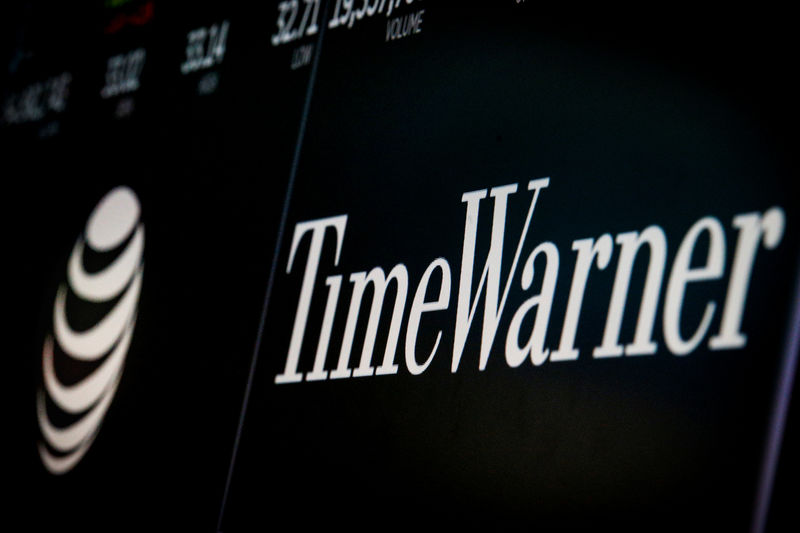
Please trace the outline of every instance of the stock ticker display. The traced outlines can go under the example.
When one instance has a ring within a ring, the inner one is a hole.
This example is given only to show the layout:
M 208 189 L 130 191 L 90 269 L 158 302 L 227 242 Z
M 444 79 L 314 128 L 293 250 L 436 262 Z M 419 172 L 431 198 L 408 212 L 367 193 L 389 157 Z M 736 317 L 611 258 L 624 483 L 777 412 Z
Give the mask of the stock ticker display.
M 798 525 L 790 492 L 797 474 L 796 406 L 792 396 L 800 336 L 800 196 L 796 193 L 797 87 L 789 17 L 774 13 L 578 10 L 558 17 L 531 0 L 455 4 L 422 0 L 290 0 L 250 3 L 107 0 L 84 5 L 15 2 L 1 18 L 0 137 L 3 171 L 7 321 L 6 452 L 11 515 L 32 530 L 256 532 L 281 527 L 411 528 L 518 527 L 539 531 L 793 531 Z

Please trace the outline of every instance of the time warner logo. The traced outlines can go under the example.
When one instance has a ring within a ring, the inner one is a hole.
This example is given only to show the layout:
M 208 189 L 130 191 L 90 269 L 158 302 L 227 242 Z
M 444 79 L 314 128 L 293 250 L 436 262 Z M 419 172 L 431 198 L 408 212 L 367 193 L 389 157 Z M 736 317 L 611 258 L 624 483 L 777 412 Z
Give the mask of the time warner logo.
M 143 272 L 144 225 L 141 221 L 141 208 L 136 194 L 128 187 L 121 186 L 113 189 L 102 198 L 88 218 L 84 235 L 78 238 L 68 261 L 66 281 L 59 286 L 54 303 L 52 333 L 45 338 L 42 357 L 43 373 L 43 388 L 37 391 L 37 417 L 42 439 L 38 444 L 39 455 L 45 468 L 53 474 L 62 474 L 71 470 L 84 456 L 92 444 L 117 389 L 134 328 Z M 87 269 L 87 262 L 101 267 Z M 67 379 L 59 373 L 72 375 L 72 379 Z

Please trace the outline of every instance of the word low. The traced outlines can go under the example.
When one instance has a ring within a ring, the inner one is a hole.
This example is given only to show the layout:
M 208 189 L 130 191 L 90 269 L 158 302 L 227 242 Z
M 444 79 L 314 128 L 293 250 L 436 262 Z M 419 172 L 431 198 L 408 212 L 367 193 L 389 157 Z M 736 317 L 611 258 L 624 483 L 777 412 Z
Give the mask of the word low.
M 539 292 L 531 295 L 514 311 L 505 338 L 504 354 L 508 366 L 517 367 L 527 360 L 538 366 L 547 361 L 574 361 L 580 356 L 575 341 L 586 284 L 593 268 L 605 270 L 618 246 L 618 259 L 602 340 L 591 354 L 597 358 L 656 354 L 659 345 L 652 339 L 663 283 L 667 282 L 663 305 L 663 339 L 669 351 L 680 357 L 696 349 L 707 336 L 717 305 L 707 301 L 701 318 L 690 334 L 680 329 L 684 297 L 688 285 L 722 278 L 725 272 L 725 232 L 719 220 L 709 215 L 696 221 L 684 235 L 666 278 L 667 240 L 663 229 L 655 224 L 641 230 L 572 241 L 572 248 L 576 255 L 559 344 L 553 351 L 544 346 L 559 274 L 560 252 L 553 242 L 540 242 L 523 262 L 520 283 L 522 291 L 532 291 L 535 261 L 545 265 Z M 312 371 L 304 373 L 298 372 L 300 354 L 308 323 L 309 311 L 320 265 L 323 242 L 329 229 L 334 230 L 336 247 L 334 267 L 339 263 L 348 215 L 342 215 L 297 223 L 295 227 L 286 273 L 291 273 L 300 242 L 310 232 L 310 245 L 284 370 L 274 378 L 277 384 L 397 374 L 396 352 L 409 291 L 409 278 L 406 266 L 398 263 L 386 274 L 381 267 L 351 274 L 352 293 L 336 369 L 324 369 L 343 275 L 326 276 L 328 294 Z M 501 273 L 508 199 L 519 187 L 513 184 L 464 193 L 461 200 L 467 206 L 453 337 L 451 372 L 457 372 L 481 295 L 484 303 L 478 368 L 484 371 L 497 334 L 539 196 L 549 185 L 549 177 L 528 182 L 532 198 L 506 281 L 501 287 Z M 756 254 L 761 248 L 774 249 L 782 240 L 785 223 L 784 210 L 775 206 L 762 213 L 752 212 L 735 215 L 731 224 L 738 232 L 718 331 L 707 340 L 710 350 L 742 349 L 748 340 L 740 328 Z M 423 316 L 450 308 L 452 277 L 449 261 L 441 256 L 430 263 L 418 283 L 408 312 L 404 346 L 405 366 L 413 376 L 425 372 L 439 350 L 443 332 L 439 329 L 433 346 L 419 352 L 417 338 Z M 623 346 L 619 339 L 635 259 L 644 248 L 650 251 L 633 341 Z M 489 248 L 477 288 L 473 294 L 475 256 L 480 205 L 489 196 L 494 200 Z M 373 353 L 386 290 L 393 281 L 397 288 L 383 359 L 379 366 L 373 367 Z M 351 369 L 350 358 L 363 297 L 368 284 L 372 284 L 373 294 L 359 365 Z M 433 277 L 438 282 L 438 294 L 429 295 L 428 287 Z M 697 246 L 701 239 L 708 243 L 707 251 Z

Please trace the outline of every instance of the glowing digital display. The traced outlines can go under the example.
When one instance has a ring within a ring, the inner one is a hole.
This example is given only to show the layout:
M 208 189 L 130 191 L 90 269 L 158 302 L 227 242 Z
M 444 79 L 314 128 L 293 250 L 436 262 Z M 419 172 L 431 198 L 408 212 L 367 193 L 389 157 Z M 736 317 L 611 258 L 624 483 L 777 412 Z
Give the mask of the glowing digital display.
M 795 373 L 800 341 L 800 201 L 794 186 L 797 111 L 791 16 L 744 14 L 575 12 L 566 17 L 547 16 L 534 1 L 512 0 L 454 7 L 427 0 L 276 0 L 248 5 L 190 1 L 108 0 L 87 5 L 14 2 L 0 20 L 0 154 L 6 179 L 5 244 L 11 316 L 8 432 L 13 518 L 29 530 L 238 532 L 292 526 L 370 530 L 385 526 L 449 530 L 480 526 L 557 531 L 794 531 L 797 527 L 791 490 L 797 470 Z

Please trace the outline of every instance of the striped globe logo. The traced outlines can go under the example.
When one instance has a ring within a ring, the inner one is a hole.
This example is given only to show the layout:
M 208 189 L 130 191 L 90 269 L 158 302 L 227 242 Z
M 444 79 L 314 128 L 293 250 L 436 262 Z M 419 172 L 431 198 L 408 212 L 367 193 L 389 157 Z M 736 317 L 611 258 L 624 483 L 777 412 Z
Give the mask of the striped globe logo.
M 37 392 L 37 416 L 42 438 L 38 444 L 39 455 L 45 468 L 53 474 L 62 474 L 71 470 L 84 456 L 92 444 L 117 390 L 134 329 L 143 273 L 144 225 L 141 221 L 141 208 L 136 194 L 129 187 L 119 186 L 107 193 L 99 202 L 89 217 L 83 235 L 79 237 L 68 260 L 66 281 L 60 284 L 55 297 L 52 330 L 45 338 L 42 355 L 43 385 Z M 72 311 L 76 308 L 89 311 L 93 323 L 76 328 Z M 80 370 L 78 380 L 68 380 L 59 376 L 59 370 L 66 367 Z M 103 264 L 98 270 L 86 269 L 87 256 Z

